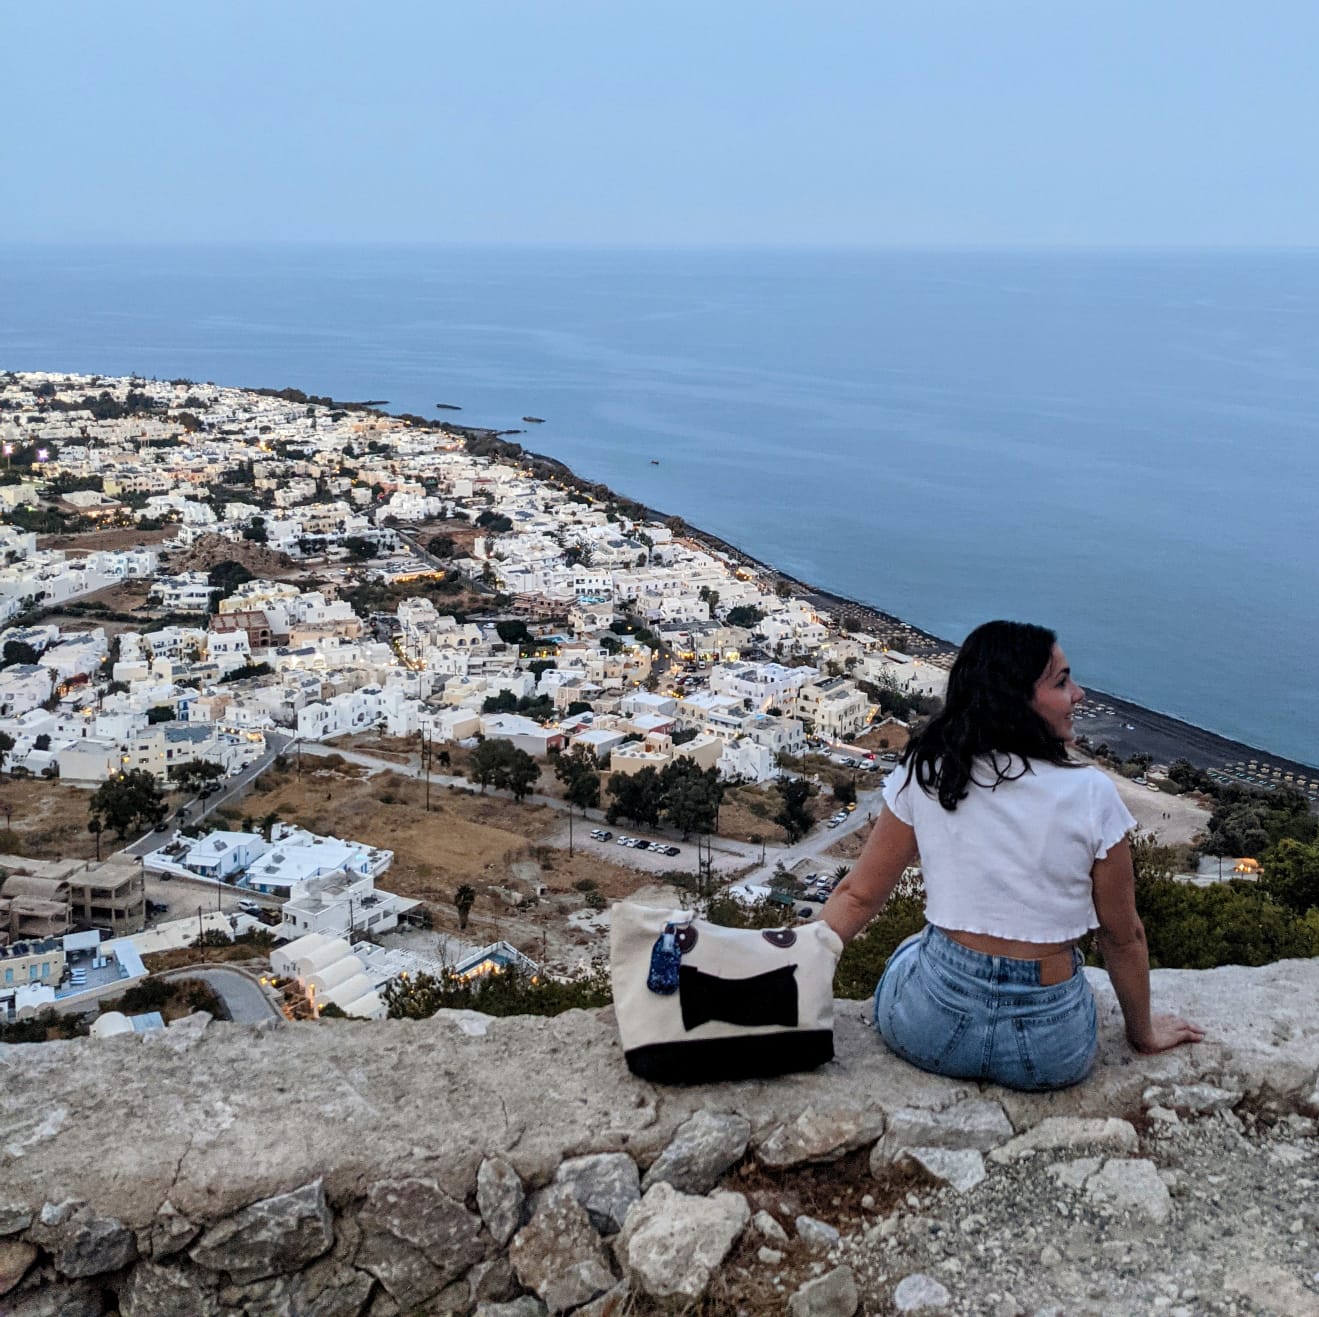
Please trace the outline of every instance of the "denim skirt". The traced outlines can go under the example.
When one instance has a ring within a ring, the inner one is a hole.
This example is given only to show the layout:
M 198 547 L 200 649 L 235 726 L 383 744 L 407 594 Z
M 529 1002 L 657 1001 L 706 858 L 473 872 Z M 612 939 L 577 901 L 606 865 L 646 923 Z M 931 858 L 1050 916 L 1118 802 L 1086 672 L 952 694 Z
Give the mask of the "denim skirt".
M 879 1033 L 893 1052 L 918 1067 L 949 1077 L 993 1082 L 1022 1091 L 1064 1088 L 1082 1080 L 1091 1069 L 1097 1050 L 1097 1021 L 1093 994 L 1081 969 L 1081 951 L 1073 949 L 1077 971 L 1064 983 L 1041 987 L 1037 962 L 983 954 L 960 945 L 930 925 L 924 931 L 901 944 L 890 958 L 874 995 L 874 1022 Z

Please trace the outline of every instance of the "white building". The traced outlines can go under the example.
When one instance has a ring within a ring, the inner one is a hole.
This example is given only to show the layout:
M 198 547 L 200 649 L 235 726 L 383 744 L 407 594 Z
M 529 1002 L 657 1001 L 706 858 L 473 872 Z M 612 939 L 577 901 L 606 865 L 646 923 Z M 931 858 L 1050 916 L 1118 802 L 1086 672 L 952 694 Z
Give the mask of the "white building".
M 376 889 L 371 874 L 332 873 L 297 884 L 282 909 L 282 934 L 291 940 L 310 932 L 356 940 L 359 936 L 376 937 L 397 927 L 401 919 L 420 906 L 421 902 Z

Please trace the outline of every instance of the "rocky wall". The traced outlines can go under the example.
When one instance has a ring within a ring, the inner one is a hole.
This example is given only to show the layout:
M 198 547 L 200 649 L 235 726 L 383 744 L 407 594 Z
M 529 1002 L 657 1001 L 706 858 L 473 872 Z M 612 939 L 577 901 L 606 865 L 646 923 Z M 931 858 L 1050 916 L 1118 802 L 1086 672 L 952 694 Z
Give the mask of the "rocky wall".
M 664 1090 L 626 1072 L 609 1010 L 500 1020 L 454 1011 L 427 1021 L 348 1022 L 250 1028 L 190 1017 L 161 1034 L 0 1048 L 0 1312 L 9 1317 L 163 1317 L 237 1313 L 331 1317 L 409 1313 L 637 1312 L 702 1301 L 712 1310 L 845 1313 L 939 1306 L 938 1281 L 909 1275 L 880 1293 L 857 1283 L 828 1203 L 877 1202 L 905 1175 L 963 1193 L 1036 1157 L 1086 1152 L 1076 1189 L 1093 1201 L 1157 1224 L 1173 1211 L 1153 1160 L 1141 1155 L 1151 1122 L 1234 1117 L 1233 1111 L 1268 1111 L 1303 1123 L 1319 1106 L 1319 960 L 1248 969 L 1154 973 L 1155 1007 L 1190 1015 L 1209 1031 L 1204 1045 L 1143 1058 L 1128 1049 L 1106 975 L 1090 971 L 1100 1003 L 1102 1054 L 1092 1078 L 1061 1094 L 1029 1095 L 926 1075 L 889 1055 L 868 1028 L 864 1003 L 838 1002 L 837 1060 L 816 1072 L 765 1082 Z

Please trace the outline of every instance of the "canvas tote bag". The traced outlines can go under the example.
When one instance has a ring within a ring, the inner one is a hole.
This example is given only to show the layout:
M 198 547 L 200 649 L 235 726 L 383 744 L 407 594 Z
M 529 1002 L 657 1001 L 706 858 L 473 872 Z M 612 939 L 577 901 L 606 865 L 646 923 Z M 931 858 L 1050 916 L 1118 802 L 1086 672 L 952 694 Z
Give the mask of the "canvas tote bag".
M 636 1075 L 655 1082 L 690 1083 L 764 1077 L 813 1068 L 833 1058 L 833 978 L 843 942 L 823 921 L 777 930 L 727 928 L 699 920 L 691 910 L 654 908 L 626 902 L 611 907 L 611 976 L 616 1014 L 627 1066 Z

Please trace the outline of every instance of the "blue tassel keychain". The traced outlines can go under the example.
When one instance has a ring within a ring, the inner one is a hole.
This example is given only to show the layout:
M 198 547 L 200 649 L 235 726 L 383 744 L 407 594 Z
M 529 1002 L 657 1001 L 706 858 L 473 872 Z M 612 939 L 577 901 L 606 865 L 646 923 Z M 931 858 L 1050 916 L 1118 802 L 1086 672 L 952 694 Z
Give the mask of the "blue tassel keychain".
M 666 924 L 663 932 L 652 948 L 647 984 L 649 990 L 660 995 L 671 995 L 678 991 L 681 954 L 674 924 Z

